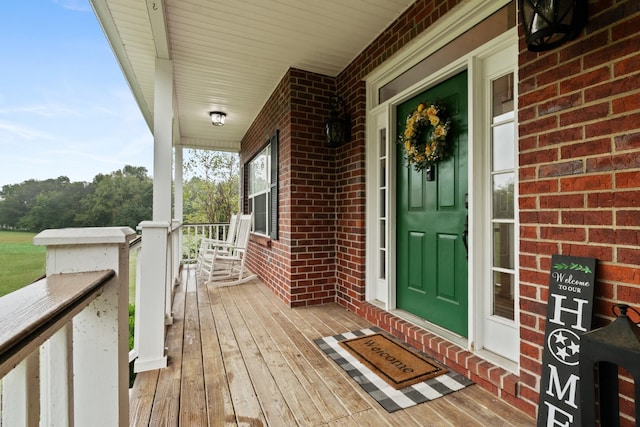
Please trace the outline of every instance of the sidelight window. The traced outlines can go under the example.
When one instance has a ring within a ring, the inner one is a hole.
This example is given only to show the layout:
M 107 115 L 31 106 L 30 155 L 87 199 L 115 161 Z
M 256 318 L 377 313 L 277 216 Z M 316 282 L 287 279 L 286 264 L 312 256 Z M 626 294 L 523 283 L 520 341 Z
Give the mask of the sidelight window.
M 492 195 L 491 200 L 492 252 L 492 278 L 493 282 L 492 303 L 492 315 L 514 320 L 515 260 L 516 253 L 515 226 L 515 205 L 516 151 L 514 97 L 514 74 L 510 73 L 492 81 L 491 162 Z

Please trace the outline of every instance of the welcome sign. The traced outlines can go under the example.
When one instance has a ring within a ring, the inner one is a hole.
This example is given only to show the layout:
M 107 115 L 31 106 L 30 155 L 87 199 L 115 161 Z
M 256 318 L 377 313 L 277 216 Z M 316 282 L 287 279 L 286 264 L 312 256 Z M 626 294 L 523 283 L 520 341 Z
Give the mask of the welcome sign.
M 580 426 L 579 366 L 580 336 L 591 329 L 595 280 L 596 259 L 553 255 L 551 264 L 546 326 L 544 344 L 543 362 L 537 425 L 541 427 L 570 426 Z

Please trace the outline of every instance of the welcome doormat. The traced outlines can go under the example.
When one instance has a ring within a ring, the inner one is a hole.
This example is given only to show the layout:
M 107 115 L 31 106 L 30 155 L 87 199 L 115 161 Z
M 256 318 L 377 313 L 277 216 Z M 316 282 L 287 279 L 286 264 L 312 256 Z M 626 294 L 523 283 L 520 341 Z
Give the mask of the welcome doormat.
M 392 412 L 410 407 L 420 403 L 430 401 L 473 384 L 471 380 L 451 370 L 441 375 L 398 389 L 392 386 L 364 364 L 344 347 L 339 342 L 360 337 L 369 336 L 383 332 L 380 328 L 373 327 L 318 339 L 314 341 L 322 350 L 344 370 L 373 398 L 388 412 Z M 428 356 L 416 351 L 416 353 L 429 360 Z
M 378 375 L 395 389 L 400 389 L 432 378 L 447 372 L 445 368 L 414 350 L 408 348 L 383 333 L 378 333 L 340 341 L 339 345 L 344 347 L 362 363 Z

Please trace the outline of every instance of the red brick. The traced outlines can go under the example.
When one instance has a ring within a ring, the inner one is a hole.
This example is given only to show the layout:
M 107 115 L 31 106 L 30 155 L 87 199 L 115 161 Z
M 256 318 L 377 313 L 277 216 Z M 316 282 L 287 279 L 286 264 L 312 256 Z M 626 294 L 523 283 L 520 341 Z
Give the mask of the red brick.
M 579 211 L 563 211 L 561 214 L 562 224 L 569 225 L 613 225 L 613 213 L 610 211 L 587 211 L 581 210 Z
M 629 152 L 616 155 L 604 156 L 593 158 L 587 160 L 586 168 L 587 172 L 597 172 L 628 169 L 640 168 L 640 153 L 636 152 Z
M 628 150 L 632 149 L 636 149 L 640 148 L 640 132 L 635 132 L 629 133 L 623 135 L 614 137 L 614 140 L 616 151 Z
M 602 174 L 600 175 L 587 175 L 574 177 L 562 178 L 560 181 L 560 187 L 562 192 L 591 191 L 604 190 L 608 190 L 612 188 L 612 178 L 611 174 Z
M 621 114 L 626 112 L 640 109 L 640 96 L 636 93 L 630 95 L 614 99 L 612 102 L 612 112 L 615 114 Z
M 582 126 L 576 126 L 570 128 L 566 127 L 558 130 L 553 130 L 540 135 L 540 139 L 538 147 L 540 148 L 551 145 L 555 145 L 563 143 L 579 141 L 584 141 L 584 131 Z
M 585 126 L 585 138 L 591 138 L 614 134 L 637 129 L 637 124 L 640 120 L 640 113 L 633 113 L 631 114 L 605 119 L 599 121 Z
M 640 249 L 618 248 L 617 251 L 617 261 L 620 263 L 625 264 L 640 265 Z
M 615 175 L 615 184 L 616 188 L 640 188 L 640 171 L 634 171 L 632 172 L 617 172 Z
M 608 153 L 611 151 L 611 138 L 603 138 L 601 139 L 593 140 L 565 146 L 561 147 L 561 158 L 564 159 L 591 156 Z
M 560 93 L 564 94 L 578 90 L 583 90 L 583 89 L 609 80 L 610 76 L 609 67 L 605 66 L 594 70 L 571 77 L 560 82 Z
M 569 241 L 584 242 L 586 238 L 586 230 L 582 228 L 570 227 L 541 227 L 540 232 L 540 238 L 548 240 Z
M 616 213 L 616 225 L 621 226 L 629 226 L 640 227 L 640 210 L 617 210 Z
M 584 195 L 580 194 L 573 194 L 571 195 L 567 195 L 541 196 L 539 202 L 541 209 L 584 208 Z
M 519 164 L 522 166 L 532 165 L 536 164 L 552 162 L 558 159 L 558 151 L 555 149 L 548 149 L 546 150 L 539 150 L 531 152 L 523 153 L 519 154 Z
M 542 165 L 539 167 L 538 174 L 539 178 L 557 177 L 562 176 L 578 174 L 584 172 L 582 160 L 574 160 L 576 161 L 562 162 L 558 162 L 551 164 L 546 165 Z
M 585 106 L 581 108 L 573 109 L 560 115 L 560 126 L 563 127 L 571 126 L 577 124 L 591 121 L 598 120 L 609 115 L 609 102 L 603 102 L 602 103 L 594 105 L 593 104 Z
M 619 76 L 635 72 L 640 71 L 640 54 L 633 55 L 635 56 L 625 58 L 622 60 L 614 64 L 614 76 L 618 77 Z

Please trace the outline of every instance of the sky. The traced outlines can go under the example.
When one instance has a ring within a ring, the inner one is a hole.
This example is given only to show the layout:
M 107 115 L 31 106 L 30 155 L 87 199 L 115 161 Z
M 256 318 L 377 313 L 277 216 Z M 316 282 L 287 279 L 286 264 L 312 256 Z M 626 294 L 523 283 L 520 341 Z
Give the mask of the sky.
M 2 0 L 0 4 L 0 186 L 20 183 L 30 179 L 42 180 L 66 176 L 72 181 L 90 181 L 99 173 L 106 174 L 121 169 L 126 165 L 143 166 L 151 173 L 153 161 L 153 139 L 88 0 Z

